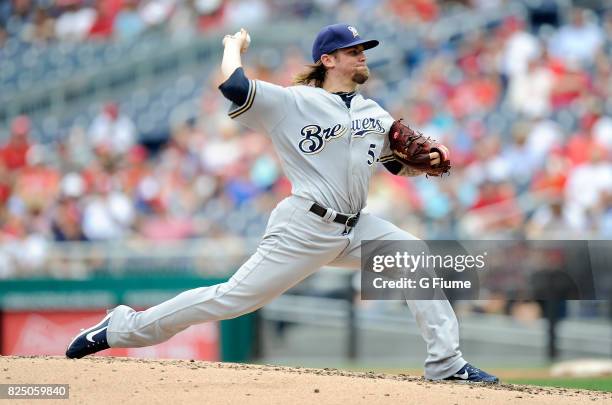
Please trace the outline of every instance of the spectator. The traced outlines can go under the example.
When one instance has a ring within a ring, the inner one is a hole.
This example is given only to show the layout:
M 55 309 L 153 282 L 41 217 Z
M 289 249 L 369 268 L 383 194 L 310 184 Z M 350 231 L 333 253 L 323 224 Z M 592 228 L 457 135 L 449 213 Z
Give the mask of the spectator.
M 587 73 L 581 70 L 576 66 L 567 64 L 560 59 L 554 58 L 546 51 L 542 54 L 547 67 L 553 73 L 554 79 L 554 83 L 552 87 L 551 98 L 551 106 L 554 112 L 565 107 L 569 107 L 582 95 L 586 93 L 589 88 L 589 83 L 590 79 Z
M 531 191 L 538 193 L 545 193 L 550 197 L 558 197 L 563 195 L 570 167 L 569 161 L 565 155 L 558 150 L 553 150 L 545 161 L 543 169 L 540 171 L 535 173 L 532 179 L 531 186 Z
M 78 200 L 74 198 L 63 197 L 58 200 L 53 216 L 52 229 L 53 240 L 61 242 L 66 241 L 87 241 L 87 238 L 83 232 L 82 226 L 82 214 Z
M 561 27 L 553 36 L 550 41 L 549 47 L 551 54 L 571 64 L 590 65 L 593 61 L 598 49 L 602 46 L 604 38 L 602 29 L 593 21 L 588 21 L 586 9 L 574 8 L 571 13 L 571 22 Z
M 539 57 L 540 53 L 540 46 L 536 37 L 524 29 L 524 22 L 514 17 L 509 17 L 504 23 L 501 29 L 503 36 L 507 37 L 503 50 L 501 62 L 501 71 L 506 77 L 511 78 L 516 75 L 526 73 L 530 62 Z
M 147 216 L 143 221 L 139 230 L 141 235 L 147 239 L 152 240 L 175 240 L 186 239 L 195 236 L 196 231 L 193 219 L 186 216 L 172 216 L 164 206 L 157 205 L 155 215 Z
M 0 212 L 4 208 L 12 192 L 13 182 L 12 177 L 6 167 L 4 162 L 0 160 Z
M 454 88 L 448 101 L 448 107 L 452 112 L 455 117 L 462 118 L 472 114 L 484 114 L 494 108 L 498 102 L 501 90 L 499 79 L 493 75 L 480 74 L 473 70 L 469 69 L 465 72 L 465 79 Z
M 593 136 L 593 131 L 589 128 L 581 128 L 574 134 L 573 134 L 567 142 L 565 147 L 566 151 L 566 155 L 573 166 L 578 166 L 588 162 L 591 158 L 593 149 L 597 149 L 606 148 L 596 142 Z M 601 152 L 605 154 L 605 150 Z
M 598 117 L 592 128 L 593 137 L 596 143 L 606 148 L 608 152 L 612 152 L 612 117 L 605 115 Z
M 94 39 L 103 40 L 111 38 L 113 34 L 114 19 L 116 14 L 113 9 L 113 5 L 111 2 L 102 0 L 95 3 L 96 18 L 89 31 L 89 38 Z
M 11 1 L 5 1 L 2 3 L 11 3 L 8 6 L 8 10 L 9 14 L 5 24 L 8 34 L 14 37 L 21 38 L 22 32 L 29 22 L 31 18 L 30 12 L 33 7 L 32 0 L 15 0 Z
M 151 161 L 149 158 L 146 148 L 140 145 L 137 145 L 131 149 L 125 159 L 126 166 L 118 174 L 118 179 L 122 188 L 127 194 L 133 198 L 137 198 L 138 192 L 138 186 L 142 179 L 151 175 L 153 170 Z
M 514 125 L 512 129 L 512 144 L 505 146 L 501 153 L 501 157 L 511 173 L 510 176 L 518 186 L 527 186 L 531 180 L 534 172 L 539 169 L 542 162 L 538 158 L 527 146 L 526 142 L 530 127 L 527 123 L 520 122 Z
M 600 208 L 601 199 L 604 194 L 612 190 L 612 163 L 606 159 L 605 149 L 601 148 L 595 148 L 591 150 L 590 161 L 575 168 L 568 178 L 565 190 L 565 197 L 567 201 L 567 208 L 573 225 L 585 230 L 593 227 L 597 221 L 593 216 Z
M 553 74 L 541 60 L 535 58 L 527 62 L 527 68 L 522 72 L 518 72 L 511 76 L 508 95 L 509 101 L 514 110 L 527 116 L 533 118 L 543 117 L 550 113 L 551 109 L 551 96 L 554 80 Z
M 67 171 L 79 170 L 89 165 L 94 158 L 94 154 L 92 142 L 88 139 L 88 135 L 85 129 L 79 126 L 75 126 L 69 130 L 68 135 L 60 144 L 64 147 L 60 147 L 60 151 L 63 164 Z
M 506 196 L 501 193 L 501 188 L 499 184 L 490 181 L 486 181 L 481 184 L 478 197 L 470 209 L 475 210 L 492 205 L 499 204 L 506 200 Z
M 128 236 L 130 229 L 134 222 L 134 211 L 132 201 L 122 191 L 113 191 L 108 184 L 99 184 L 96 191 L 86 199 L 83 214 L 83 232 L 86 238 L 90 240 L 119 240 Z
M 481 139 L 475 144 L 477 158 L 465 168 L 465 178 L 469 181 L 475 184 L 481 184 L 488 181 L 499 182 L 509 179 L 511 175 L 512 167 L 509 166 L 507 161 L 501 156 L 501 140 L 499 136 L 492 135 Z
M 84 194 L 85 190 L 85 184 L 83 179 L 78 173 L 70 172 L 63 176 L 60 185 L 60 195 L 53 209 L 51 228 L 51 234 L 56 241 L 87 241 L 82 229 L 82 209 L 81 198 Z
M 131 40 L 135 38 L 145 31 L 146 27 L 145 23 L 141 17 L 138 10 L 138 0 L 124 0 L 123 7 L 116 17 L 113 26 L 114 36 L 120 40 Z
M 150 27 L 160 26 L 168 20 L 176 5 L 177 0 L 148 0 L 142 4 L 140 11 L 140 15 L 145 24 Z
M 223 0 L 195 0 L 194 5 L 196 15 L 198 30 L 205 32 L 217 29 L 226 24 L 227 12 L 226 14 L 228 1 Z
M 527 137 L 527 144 L 528 148 L 534 156 L 535 160 L 538 165 L 545 161 L 551 151 L 562 146 L 564 135 L 562 128 L 557 122 L 549 119 L 541 119 L 532 122 L 531 128 Z
M 171 37 L 180 41 L 189 41 L 196 34 L 198 14 L 197 7 L 198 2 L 187 1 L 189 2 L 180 1 L 176 3 L 174 8 L 168 19 L 168 31 Z M 219 24 L 220 18 L 212 19 Z M 216 3 L 221 3 L 219 0 L 215 0 Z
M 49 15 L 49 9 L 41 7 L 37 7 L 34 13 L 34 16 L 31 22 L 26 25 L 23 34 L 23 39 L 28 42 L 39 45 L 41 44 L 45 44 L 53 40 L 55 36 L 55 20 Z
M 102 149 L 108 151 L 114 155 L 125 155 L 137 141 L 137 135 L 135 125 L 129 117 L 120 113 L 118 104 L 111 102 L 105 105 L 100 113 L 93 121 L 88 130 L 89 139 L 96 148 Z
M 496 235 L 505 234 L 514 234 L 518 232 L 522 226 L 524 220 L 522 212 L 516 201 L 516 190 L 513 184 L 509 182 L 484 182 L 481 186 L 479 195 L 476 201 L 470 209 L 480 220 L 480 225 L 473 230 L 476 234 L 483 233 Z M 483 208 L 483 213 L 479 210 Z
M 60 179 L 60 174 L 55 168 L 48 164 L 48 150 L 39 144 L 30 147 L 27 154 L 27 165 L 22 168 L 15 180 L 13 195 L 21 200 L 22 204 L 27 208 L 34 207 L 38 207 L 42 210 L 47 210 L 58 195 Z
M 530 239 L 541 240 L 556 239 L 567 239 L 568 231 L 573 229 L 570 219 L 564 207 L 564 202 L 563 197 L 559 196 L 548 204 L 543 205 L 537 209 L 532 217 L 526 224 L 526 236 Z
M 62 41 L 73 42 L 80 42 L 86 39 L 96 19 L 96 14 L 95 10 L 89 7 L 84 7 L 81 0 L 59 0 L 55 3 L 62 8 L 62 12 L 58 18 L 55 25 L 55 33 L 57 38 Z
M 31 146 L 29 138 L 31 127 L 30 119 L 26 116 L 21 115 L 17 117 L 12 121 L 9 140 L 0 150 L 0 156 L 6 168 L 10 171 L 14 171 L 20 169 L 26 165 L 27 161 L 27 155 Z
M 210 139 L 203 149 L 201 158 L 206 170 L 216 174 L 221 174 L 227 171 L 227 168 L 239 161 L 243 152 L 239 146 L 240 142 L 237 137 L 238 129 L 236 125 L 233 121 L 226 119 L 221 124 L 218 130 L 220 136 L 216 139 Z

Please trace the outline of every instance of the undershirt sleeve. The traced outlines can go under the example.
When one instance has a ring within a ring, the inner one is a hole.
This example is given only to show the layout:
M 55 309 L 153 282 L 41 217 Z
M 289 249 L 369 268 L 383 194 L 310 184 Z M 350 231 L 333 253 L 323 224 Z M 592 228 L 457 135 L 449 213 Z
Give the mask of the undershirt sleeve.
M 238 67 L 226 81 L 219 86 L 219 89 L 226 98 L 239 106 L 245 104 L 248 96 L 249 88 L 249 81 L 244 72 L 243 67 Z
M 398 176 L 407 177 L 414 177 L 423 174 L 420 170 L 414 169 L 394 159 L 393 155 L 387 155 L 378 159 L 388 171 L 393 174 Z
M 395 160 L 391 160 L 391 161 L 384 162 L 383 165 L 388 171 L 395 175 L 397 175 L 402 169 L 402 163 Z

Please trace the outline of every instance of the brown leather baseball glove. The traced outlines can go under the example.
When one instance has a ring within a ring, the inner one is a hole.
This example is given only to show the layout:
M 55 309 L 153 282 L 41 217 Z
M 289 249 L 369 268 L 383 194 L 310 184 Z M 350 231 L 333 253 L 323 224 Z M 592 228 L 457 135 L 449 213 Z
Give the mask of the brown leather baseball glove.
M 430 176 L 439 176 L 450 172 L 451 167 L 448 149 L 444 146 L 403 124 L 401 119 L 394 121 L 389 131 L 390 148 L 396 159 L 411 168 L 419 170 Z

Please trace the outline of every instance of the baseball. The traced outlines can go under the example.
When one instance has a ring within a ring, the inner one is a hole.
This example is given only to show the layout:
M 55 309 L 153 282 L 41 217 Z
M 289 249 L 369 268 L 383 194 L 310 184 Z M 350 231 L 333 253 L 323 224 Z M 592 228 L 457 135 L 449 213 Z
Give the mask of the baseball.
M 243 54 L 247 50 L 251 42 L 251 39 L 249 33 L 246 33 L 246 40 L 244 45 L 242 46 L 241 51 Z M 238 35 L 240 34 L 240 30 L 237 34 Z

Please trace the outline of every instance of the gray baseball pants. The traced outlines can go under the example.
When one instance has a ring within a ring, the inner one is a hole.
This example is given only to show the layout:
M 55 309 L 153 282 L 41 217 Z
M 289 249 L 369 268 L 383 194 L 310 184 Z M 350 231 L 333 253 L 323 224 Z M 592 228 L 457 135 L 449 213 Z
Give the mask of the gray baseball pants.
M 360 268 L 361 240 L 416 240 L 414 236 L 371 214 L 362 213 L 360 220 L 351 232 L 344 235 L 344 225 L 327 221 L 308 210 L 313 202 L 297 196 L 292 196 L 282 201 L 273 211 L 263 238 L 257 250 L 228 281 L 214 286 L 197 288 L 186 291 L 169 300 L 139 313 L 128 306 L 121 305 L 113 311 L 107 331 L 108 344 L 112 347 L 142 347 L 162 343 L 193 324 L 234 318 L 258 309 L 324 266 L 332 266 Z M 425 377 L 429 379 L 442 379 L 454 374 L 466 363 L 459 349 L 458 323 L 452 308 L 446 300 L 406 301 L 415 317 L 427 346 L 428 355 L 425 364 Z

